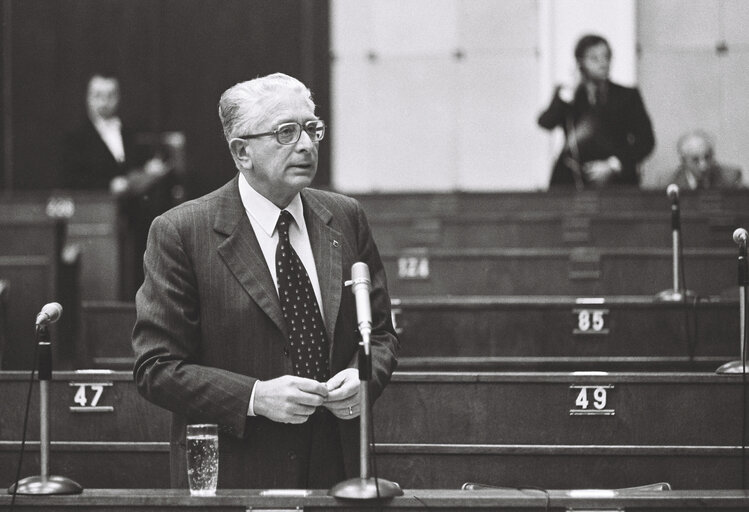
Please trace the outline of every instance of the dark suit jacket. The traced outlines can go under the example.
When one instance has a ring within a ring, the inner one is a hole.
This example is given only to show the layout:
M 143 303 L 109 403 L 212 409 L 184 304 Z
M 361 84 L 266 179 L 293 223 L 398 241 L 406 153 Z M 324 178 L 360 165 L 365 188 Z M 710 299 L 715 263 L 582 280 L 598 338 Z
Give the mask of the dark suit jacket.
M 738 167 L 716 163 L 706 171 L 699 183 L 697 185 L 697 189 L 734 189 L 743 187 L 742 176 L 742 170 Z M 687 178 L 687 170 L 681 166 L 667 179 L 667 184 L 676 184 L 681 190 L 690 190 L 691 186 Z
M 172 439 L 172 486 L 186 487 L 184 424 L 195 422 L 219 423 L 220 434 L 220 488 L 299 487 L 307 470 L 297 452 L 305 449 L 300 438 L 304 426 L 275 423 L 263 417 L 246 417 L 251 390 L 257 379 L 264 380 L 293 373 L 290 358 L 285 354 L 286 330 L 276 289 L 240 198 L 236 176 L 230 183 L 203 197 L 183 204 L 156 218 L 151 228 L 145 258 L 145 282 L 136 295 L 137 318 L 132 341 L 136 357 L 134 375 L 139 391 L 150 401 L 173 412 Z M 307 188 L 302 193 L 305 217 L 319 277 L 330 350 L 330 375 L 357 364 L 358 343 L 355 304 L 352 292 L 343 286 L 355 261 L 367 262 L 372 276 L 372 335 L 373 373 L 371 384 L 372 402 L 381 393 L 395 367 L 398 344 L 392 323 L 384 269 L 361 206 L 352 198 Z M 358 475 L 358 420 L 337 420 L 348 476 Z
M 79 127 L 65 134 L 63 141 L 61 169 L 61 187 L 79 190 L 109 190 L 109 183 L 116 176 L 126 174 L 130 169 L 142 166 L 147 159 L 147 155 L 135 144 L 133 132 L 123 123 L 121 131 L 126 160 L 122 163 L 117 162 L 102 139 L 91 121 L 87 119 Z
M 625 87 L 608 81 L 605 99 L 596 105 L 590 105 L 584 85 L 578 88 L 572 103 L 566 103 L 559 98 L 558 87 L 549 106 L 538 118 L 538 124 L 542 127 L 550 130 L 561 125 L 565 132 L 567 142 L 553 169 L 550 185 L 574 185 L 573 169 L 568 164 L 570 156 L 580 164 L 595 160 L 607 159 L 612 156 L 616 156 L 622 164 L 622 170 L 614 178 L 614 184 L 639 185 L 637 165 L 654 149 L 655 141 L 651 122 L 638 89 Z M 571 148 L 570 131 L 571 126 L 575 126 L 577 149 L 577 156 Z M 583 178 L 584 184 L 588 181 Z
M 135 134 L 123 123 L 121 130 L 126 161 L 118 163 L 89 119 L 75 129 L 67 133 L 63 141 L 61 171 L 61 186 L 68 189 L 109 191 L 110 180 L 118 176 L 126 176 L 135 191 L 118 199 L 119 219 L 118 231 L 121 261 L 119 291 L 119 297 L 123 300 L 132 301 L 137 289 L 143 281 L 142 259 L 148 230 L 153 218 L 175 204 L 172 194 L 173 187 L 179 183 L 173 170 L 147 187 L 134 187 L 136 178 L 144 173 L 137 172 L 153 154 L 149 148 L 135 143 Z

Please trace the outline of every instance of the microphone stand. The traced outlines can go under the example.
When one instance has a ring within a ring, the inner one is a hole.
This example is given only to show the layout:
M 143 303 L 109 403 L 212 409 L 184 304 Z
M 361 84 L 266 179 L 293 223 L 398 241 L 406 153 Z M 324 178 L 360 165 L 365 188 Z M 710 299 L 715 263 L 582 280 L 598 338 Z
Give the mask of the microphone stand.
M 749 373 L 749 361 L 747 360 L 746 341 L 746 310 L 747 288 L 749 284 L 749 271 L 747 267 L 747 255 L 746 240 L 739 243 L 740 247 L 738 262 L 739 307 L 740 323 L 739 321 L 740 339 L 740 360 L 736 360 L 728 362 L 720 366 L 715 372 L 719 374 L 734 374 Z
M 678 195 L 678 187 L 674 196 L 672 196 L 671 214 L 672 234 L 672 257 L 673 279 L 673 289 L 667 289 L 660 292 L 656 295 L 656 300 L 663 302 L 682 302 L 689 296 L 694 296 L 693 292 L 683 289 L 683 285 L 680 278 L 681 274 L 680 261 L 681 250 L 680 215 Z
M 36 326 L 37 331 L 39 359 L 38 364 L 38 375 L 40 390 L 40 475 L 26 477 L 11 485 L 8 490 L 8 494 L 35 495 L 78 494 L 84 490 L 78 483 L 66 477 L 54 475 L 49 475 L 48 465 L 49 457 L 49 411 L 48 407 L 49 383 L 52 377 L 52 362 L 51 347 L 47 325 L 41 324 Z
M 353 478 L 340 482 L 331 488 L 328 494 L 337 498 L 347 499 L 370 500 L 385 499 L 403 495 L 403 491 L 397 483 L 377 477 L 369 477 L 369 429 L 371 412 L 369 401 L 369 381 L 371 377 L 371 350 L 369 334 L 366 329 L 360 329 L 362 336 L 359 355 L 360 401 L 361 410 L 360 419 L 360 478 Z

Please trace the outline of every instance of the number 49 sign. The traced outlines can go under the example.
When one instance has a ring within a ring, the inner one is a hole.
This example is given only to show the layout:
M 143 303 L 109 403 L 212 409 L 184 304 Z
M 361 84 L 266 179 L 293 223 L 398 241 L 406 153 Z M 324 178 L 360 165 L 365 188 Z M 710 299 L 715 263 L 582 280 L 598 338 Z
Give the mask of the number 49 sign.
M 570 415 L 599 415 L 612 416 L 616 413 L 612 403 L 612 392 L 615 385 L 571 385 L 570 387 L 573 404 L 569 412 Z

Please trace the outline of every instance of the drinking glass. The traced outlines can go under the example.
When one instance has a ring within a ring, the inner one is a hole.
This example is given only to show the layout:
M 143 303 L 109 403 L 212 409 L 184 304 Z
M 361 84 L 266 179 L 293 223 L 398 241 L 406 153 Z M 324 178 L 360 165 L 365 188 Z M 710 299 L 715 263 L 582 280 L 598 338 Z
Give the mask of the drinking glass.
M 186 446 L 188 482 L 191 496 L 213 496 L 216 492 L 218 476 L 218 429 L 216 424 L 191 424 L 186 426 Z

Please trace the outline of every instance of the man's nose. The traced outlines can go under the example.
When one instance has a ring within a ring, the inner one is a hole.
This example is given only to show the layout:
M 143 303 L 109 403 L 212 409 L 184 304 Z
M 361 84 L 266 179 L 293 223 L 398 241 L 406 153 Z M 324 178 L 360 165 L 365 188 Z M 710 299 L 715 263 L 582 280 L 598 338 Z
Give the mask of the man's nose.
M 302 130 L 300 136 L 299 140 L 297 142 L 297 149 L 306 149 L 308 150 L 314 147 L 315 143 L 313 142 L 311 137 L 306 130 Z

